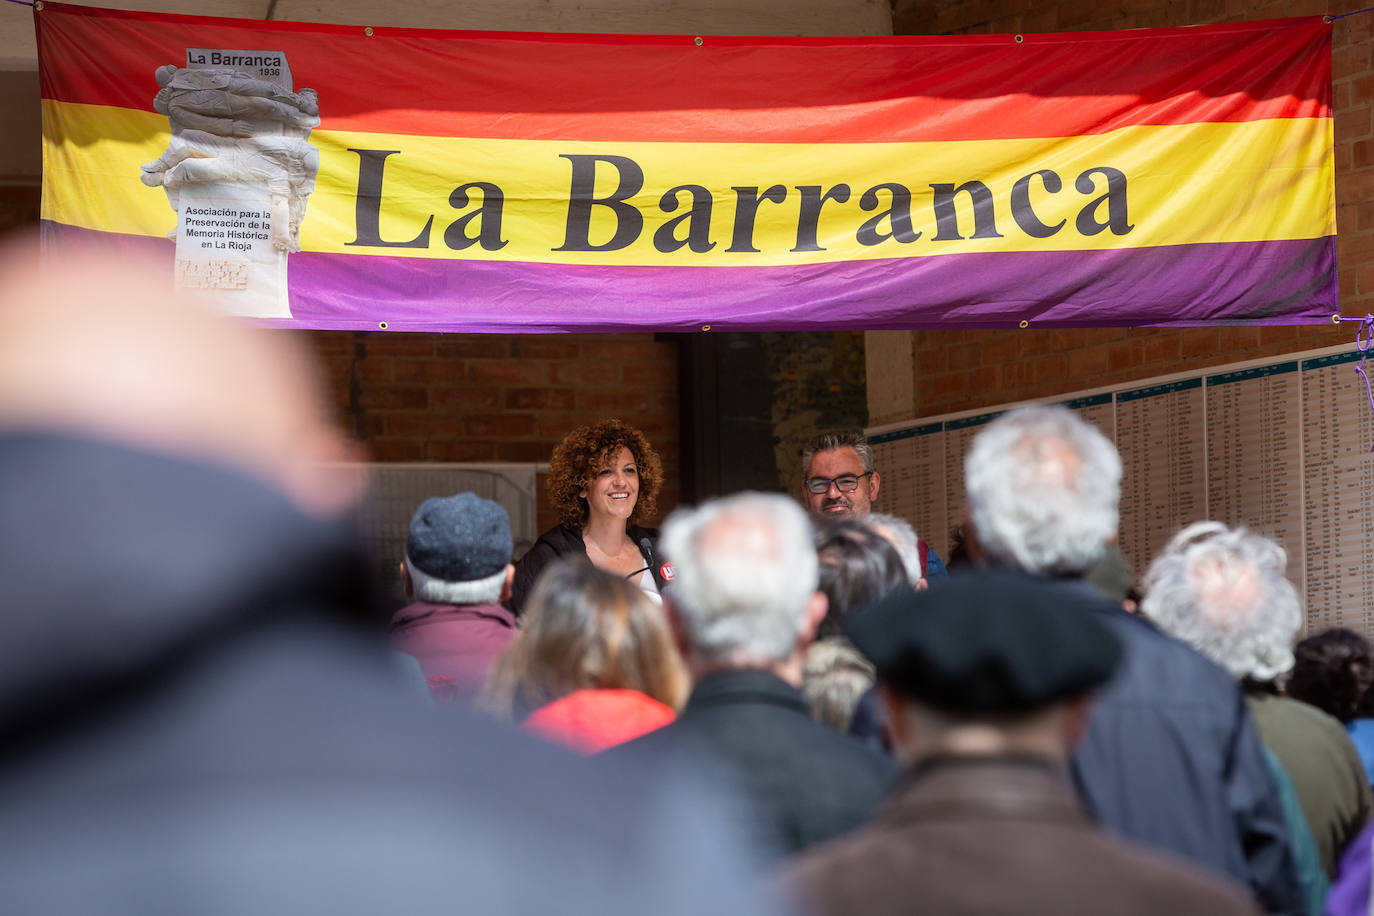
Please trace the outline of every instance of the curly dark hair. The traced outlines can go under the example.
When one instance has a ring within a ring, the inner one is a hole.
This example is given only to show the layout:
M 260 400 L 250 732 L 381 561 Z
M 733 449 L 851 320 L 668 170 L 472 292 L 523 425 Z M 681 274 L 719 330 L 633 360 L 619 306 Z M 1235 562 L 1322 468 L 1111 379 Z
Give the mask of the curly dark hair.
M 613 418 L 572 430 L 556 447 L 549 464 L 548 496 L 561 521 L 569 527 L 580 528 L 587 522 L 589 512 L 586 500 L 579 495 L 581 491 L 590 486 L 597 471 L 622 447 L 630 451 L 637 466 L 639 479 L 639 495 L 629 521 L 636 524 L 655 515 L 657 511 L 656 499 L 663 482 L 662 462 L 641 431 L 617 419 Z
M 1357 718 L 1374 677 L 1374 654 L 1368 641 L 1361 635 L 1348 629 L 1333 628 L 1300 641 L 1294 649 L 1295 663 L 1285 690 L 1289 696 L 1317 707 L 1345 723 Z

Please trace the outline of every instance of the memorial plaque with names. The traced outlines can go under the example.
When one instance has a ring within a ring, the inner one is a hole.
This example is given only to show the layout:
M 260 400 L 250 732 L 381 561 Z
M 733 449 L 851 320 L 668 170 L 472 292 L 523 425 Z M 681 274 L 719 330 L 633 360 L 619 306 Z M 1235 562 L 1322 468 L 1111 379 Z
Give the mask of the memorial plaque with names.
M 1074 411 L 1080 419 L 1091 424 L 1104 434 L 1109 441 L 1116 442 L 1116 417 L 1113 393 L 1106 392 L 1060 402 L 1058 406 L 1062 406 Z
M 1374 530 L 1370 508 L 1374 501 L 1374 422 L 1365 383 L 1354 367 L 1363 354 L 1353 352 L 1302 360 L 1302 369 L 1306 608 L 1308 632 L 1317 632 L 1336 625 L 1374 636 Z
M 998 411 L 946 421 L 944 434 L 946 478 L 945 483 L 945 513 L 944 528 L 947 536 L 949 531 L 962 526 L 965 503 L 965 461 L 972 439 L 990 422 L 1000 416 L 1005 411 Z
M 1303 519 L 1300 469 L 1302 465 L 1301 408 L 1301 381 L 1296 360 L 1211 375 L 1206 378 L 1207 471 L 1207 518 L 1233 526 L 1241 526 L 1275 540 L 1286 549 L 1289 555 L 1288 576 L 1301 591 L 1303 584 Z
M 881 484 L 875 510 L 900 517 L 911 523 L 919 536 L 943 559 L 948 551 L 944 439 L 944 423 L 936 422 L 873 435 L 869 440 L 874 452 L 875 467 L 881 475 Z
M 1119 543 L 1139 580 L 1153 557 L 1182 526 L 1206 517 L 1206 482 L 1204 392 L 1201 378 L 1192 378 L 1116 393 L 1116 442 L 1123 464 Z
M 1212 370 L 1210 375 L 1118 388 L 1114 393 L 1090 394 L 1057 402 L 1096 426 L 1115 442 L 1123 462 L 1119 542 L 1139 581 L 1158 550 L 1184 525 L 1209 518 L 1275 538 L 1289 553 L 1288 574 L 1304 598 L 1307 633 L 1342 625 L 1374 639 L 1374 413 L 1364 379 L 1355 371 L 1364 354 L 1353 348 L 1345 352 L 1318 351 Z M 885 479 L 897 482 L 888 509 L 909 519 L 937 550 L 947 546 L 947 530 L 961 523 L 964 506 L 964 460 L 973 436 L 1008 407 L 975 416 L 914 421 L 881 445 L 891 450 L 878 460 Z M 930 473 L 942 464 L 933 457 L 943 454 L 943 477 L 918 478 L 915 468 L 924 463 Z M 944 501 L 917 497 L 923 488 L 932 494 L 943 488 Z M 898 471 L 903 461 L 913 461 L 911 474 Z M 925 520 L 943 510 L 943 520 Z

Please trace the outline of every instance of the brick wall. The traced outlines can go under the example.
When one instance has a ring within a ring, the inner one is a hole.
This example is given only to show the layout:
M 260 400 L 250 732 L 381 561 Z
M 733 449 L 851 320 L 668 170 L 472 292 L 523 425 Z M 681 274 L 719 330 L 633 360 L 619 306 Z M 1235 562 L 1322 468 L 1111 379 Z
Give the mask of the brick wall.
M 547 462 L 554 446 L 574 427 L 615 416 L 643 430 L 663 459 L 666 481 L 659 499 L 660 516 L 677 505 L 679 470 L 676 343 L 656 342 L 652 334 L 515 336 L 320 332 L 300 332 L 320 356 L 346 427 L 369 449 L 373 460 L 393 462 Z M 540 530 L 556 522 L 545 503 L 541 476 L 539 499 Z
M 965 330 L 918 332 L 913 334 L 917 413 L 923 416 L 1051 396 L 1177 372 L 1353 342 L 1354 324 L 1337 328 L 1323 325 L 1311 327 L 1234 327 L 1182 329 L 1034 329 L 1022 331 Z
M 36 228 L 40 217 L 40 188 L 35 185 L 0 185 L 0 235 L 13 230 L 31 230 Z
M 1323 325 L 1298 328 L 1105 329 L 913 332 L 912 336 L 916 413 L 923 416 L 1048 396 L 1191 369 L 1354 341 L 1354 327 Z M 1234 0 L 1125 0 L 1108 6 L 1093 0 L 967 0 L 935 6 L 914 0 L 898 0 L 893 10 L 896 34 L 958 34 L 1096 30 L 1173 26 L 1350 12 L 1364 7 L 1363 1 L 1281 0 L 1257 5 Z M 1333 23 L 1333 61 L 1337 219 L 1342 313 L 1349 317 L 1374 312 L 1374 45 L 1374 13 L 1365 13 Z

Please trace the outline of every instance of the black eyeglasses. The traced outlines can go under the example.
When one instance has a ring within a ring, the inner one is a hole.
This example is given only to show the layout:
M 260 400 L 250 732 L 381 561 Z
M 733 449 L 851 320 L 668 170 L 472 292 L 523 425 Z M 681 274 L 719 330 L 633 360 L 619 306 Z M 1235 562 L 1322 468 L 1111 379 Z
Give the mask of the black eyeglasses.
M 872 474 L 874 472 L 865 472 L 859 475 L 846 474 L 833 478 L 815 477 L 805 479 L 804 486 L 809 492 L 815 494 L 822 494 L 828 492 L 832 483 L 840 492 L 852 492 L 856 490 L 861 479 Z

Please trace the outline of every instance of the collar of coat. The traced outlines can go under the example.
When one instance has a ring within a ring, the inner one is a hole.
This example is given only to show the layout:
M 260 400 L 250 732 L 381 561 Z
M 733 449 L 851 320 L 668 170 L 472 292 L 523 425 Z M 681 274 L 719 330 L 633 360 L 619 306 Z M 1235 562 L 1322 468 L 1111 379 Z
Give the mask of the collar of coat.
M 727 669 L 713 672 L 701 678 L 694 687 L 684 712 L 709 706 L 740 703 L 767 703 L 795 710 L 804 716 L 810 717 L 809 710 L 800 692 L 777 676 L 761 669 Z
M 1085 823 L 1087 817 L 1062 764 L 1045 758 L 1021 755 L 993 756 L 938 756 L 920 761 L 908 770 L 887 805 L 884 817 L 890 820 L 996 818 L 1010 818 Z

